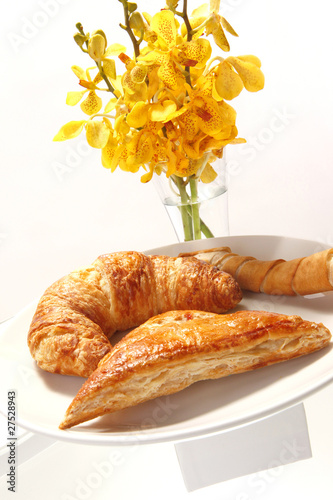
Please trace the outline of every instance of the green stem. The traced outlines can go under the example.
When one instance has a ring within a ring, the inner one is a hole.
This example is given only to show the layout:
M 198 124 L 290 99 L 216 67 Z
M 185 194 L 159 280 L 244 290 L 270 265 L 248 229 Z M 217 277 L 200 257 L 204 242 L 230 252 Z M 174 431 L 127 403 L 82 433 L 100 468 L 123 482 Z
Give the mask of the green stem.
M 187 31 L 187 42 L 190 42 L 192 39 L 192 27 L 191 27 L 187 12 L 187 0 L 184 0 L 183 5 L 183 10 L 182 15 Z M 186 67 L 186 81 L 191 87 L 191 80 L 190 67 Z
M 213 238 L 214 236 L 214 235 L 209 228 L 201 218 L 200 219 L 200 226 L 202 234 L 207 238 Z M 190 217 L 192 218 L 192 211 L 190 207 L 191 206 L 186 206 L 187 210 Z
M 192 219 L 194 234 L 194 239 L 201 239 L 201 228 L 199 210 L 200 205 L 198 201 L 197 179 L 193 176 L 190 179 L 191 202 L 192 208 Z
M 206 238 L 213 238 L 214 236 L 214 235 L 206 224 L 200 219 L 201 229 L 201 230 L 203 234 Z
M 187 40 L 189 43 L 192 39 L 192 29 L 189 20 L 187 12 L 187 0 L 184 0 L 183 5 L 183 9 L 182 16 L 184 20 L 185 25 L 187 30 Z
M 179 208 L 181 214 L 183 226 L 184 234 L 185 241 L 189 241 L 193 240 L 192 217 L 191 211 L 191 207 L 189 206 L 189 202 L 188 197 L 183 179 L 175 175 L 173 179 L 176 184 L 178 188 L 181 199 L 181 204 Z
M 115 95 L 115 90 L 108 78 L 104 72 L 102 68 L 101 64 L 96 61 L 96 64 L 98 68 L 99 72 L 107 86 L 109 91 L 112 92 L 115 97 L 117 97 L 116 93 Z
M 130 27 L 129 17 L 128 4 L 127 0 L 119 0 L 122 4 L 123 6 L 125 25 L 120 24 L 120 25 L 128 34 L 130 38 L 133 45 L 135 56 L 136 59 L 140 54 L 140 50 L 139 46 L 143 38 L 143 36 L 141 36 L 139 42 L 136 38 L 131 28 Z

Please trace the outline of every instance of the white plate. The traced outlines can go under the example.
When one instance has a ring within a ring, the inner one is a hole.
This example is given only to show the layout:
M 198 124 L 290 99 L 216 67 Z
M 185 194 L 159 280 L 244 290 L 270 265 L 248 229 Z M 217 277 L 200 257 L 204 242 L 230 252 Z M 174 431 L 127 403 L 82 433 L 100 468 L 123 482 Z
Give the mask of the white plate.
M 199 382 L 176 394 L 164 397 L 99 418 L 65 431 L 59 431 L 58 426 L 68 406 L 83 382 L 82 378 L 50 374 L 37 368 L 29 353 L 26 340 L 28 328 L 37 303 L 33 303 L 15 318 L 0 337 L 0 379 L 6 382 L 6 390 L 16 390 L 17 418 L 18 425 L 36 433 L 41 433 L 57 439 L 90 444 L 123 445 L 181 440 L 201 436 L 246 424 L 274 413 L 301 401 L 309 395 L 333 381 L 333 352 L 332 345 L 317 353 L 254 371 L 216 380 Z M 288 259 L 307 255 L 326 248 L 316 242 L 273 236 L 236 236 L 179 244 L 151 250 L 146 253 L 168 254 L 174 256 L 183 251 L 221 246 L 230 246 L 233 252 L 250 255 L 263 259 L 283 258 Z M 333 292 L 309 297 L 275 297 L 262 294 L 246 293 L 238 308 L 266 310 L 289 314 L 300 314 L 304 319 L 324 323 L 333 333 L 333 317 L 332 312 Z M 6 415 L 7 409 L 2 405 L 0 411 Z

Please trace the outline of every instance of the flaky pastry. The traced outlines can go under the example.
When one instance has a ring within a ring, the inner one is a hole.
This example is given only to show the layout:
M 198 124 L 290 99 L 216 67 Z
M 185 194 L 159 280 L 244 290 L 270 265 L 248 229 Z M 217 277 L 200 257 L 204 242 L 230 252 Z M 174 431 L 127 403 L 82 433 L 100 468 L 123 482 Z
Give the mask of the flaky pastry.
M 171 311 L 152 318 L 126 335 L 101 361 L 96 369 L 84 384 L 70 405 L 60 426 L 61 429 L 66 429 L 94 418 L 162 396 L 177 392 L 200 380 L 214 379 L 263 367 L 313 352 L 326 346 L 329 342 L 331 334 L 324 325 L 302 320 L 299 316 L 289 316 L 261 311 L 241 311 L 230 314 L 219 315 L 207 312 L 189 311 Z
M 224 312 L 234 307 L 242 298 L 240 287 L 231 276 L 213 267 L 194 258 L 174 258 L 163 256 L 147 256 L 138 252 L 117 252 L 100 256 L 91 266 L 77 270 L 62 278 L 48 288 L 40 300 L 30 326 L 28 340 L 30 352 L 40 368 L 50 372 L 87 377 L 94 371 L 98 363 L 111 349 L 109 338 L 115 331 L 124 331 L 141 324 L 151 317 L 168 310 L 189 309 L 197 309 L 219 313 Z

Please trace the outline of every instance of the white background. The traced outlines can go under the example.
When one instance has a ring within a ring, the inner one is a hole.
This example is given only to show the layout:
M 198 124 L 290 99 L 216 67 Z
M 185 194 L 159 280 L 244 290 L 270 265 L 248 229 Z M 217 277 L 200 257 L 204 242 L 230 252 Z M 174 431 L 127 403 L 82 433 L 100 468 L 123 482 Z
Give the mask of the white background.
M 43 292 L 51 282 L 77 267 L 89 263 L 102 253 L 120 250 L 140 250 L 173 243 L 177 240 L 166 214 L 151 184 L 140 184 L 140 175 L 117 171 L 112 174 L 100 165 L 100 151 L 86 148 L 84 137 L 57 144 L 51 140 L 63 123 L 83 117 L 79 107 L 71 108 L 65 104 L 67 91 L 80 89 L 70 67 L 75 64 L 85 68 L 91 63 L 71 39 L 79 20 L 87 31 L 103 28 L 110 43 L 117 41 L 130 47 L 127 36 L 117 25 L 122 19 L 122 5 L 116 0 L 18 0 L 4 4 L 0 20 L 1 102 L 0 136 L 1 140 L 0 227 L 0 321 L 11 317 Z M 221 4 L 222 12 L 240 35 L 238 39 L 230 37 L 232 55 L 252 53 L 260 57 L 266 78 L 265 89 L 257 94 L 244 93 L 232 103 L 238 113 L 237 122 L 240 136 L 248 140 L 247 145 L 230 147 L 227 152 L 230 169 L 229 189 L 230 234 L 273 234 L 311 239 L 333 246 L 333 233 L 330 216 L 333 211 L 332 182 L 332 142 L 333 120 L 331 42 L 331 6 L 329 0 L 227 0 Z M 315 498 L 310 484 L 315 484 L 316 495 L 322 486 L 322 497 L 332 487 L 331 472 L 325 468 L 331 459 L 328 443 L 329 407 L 319 416 L 321 400 L 317 395 L 312 407 L 307 408 L 317 459 L 285 468 L 279 477 L 267 476 L 263 492 L 250 487 L 247 478 L 209 489 L 210 498 L 230 498 L 241 500 L 256 498 L 275 498 L 302 490 L 303 497 Z M 166 498 L 177 493 L 187 497 L 172 447 L 166 445 L 160 449 L 145 448 L 130 455 L 108 486 L 108 499 L 112 493 L 112 483 L 120 498 L 132 498 L 131 485 L 147 492 L 147 498 Z M 153 13 L 163 5 L 163 0 L 139 1 L 140 9 Z M 59 445 L 60 451 L 74 462 L 83 450 Z M 93 460 L 101 461 L 103 457 L 94 449 L 82 477 L 86 479 Z M 22 484 L 30 484 L 32 462 L 21 473 Z M 65 490 L 58 485 L 56 498 L 63 498 Z M 190 10 L 203 2 L 189 0 Z M 145 462 L 151 471 L 143 482 Z M 34 477 L 34 492 L 38 491 L 35 481 L 41 480 L 42 473 Z M 313 473 L 320 474 L 316 483 L 311 482 Z M 61 474 L 67 474 L 68 464 L 66 460 L 66 470 L 59 465 Z M 51 456 L 49 463 L 55 477 L 55 467 Z M 171 467 L 169 476 L 160 468 Z M 51 491 L 43 489 L 41 499 Z M 190 496 L 203 498 L 198 491 Z M 159 465 L 162 455 L 166 460 Z M 76 466 L 76 478 L 80 477 Z

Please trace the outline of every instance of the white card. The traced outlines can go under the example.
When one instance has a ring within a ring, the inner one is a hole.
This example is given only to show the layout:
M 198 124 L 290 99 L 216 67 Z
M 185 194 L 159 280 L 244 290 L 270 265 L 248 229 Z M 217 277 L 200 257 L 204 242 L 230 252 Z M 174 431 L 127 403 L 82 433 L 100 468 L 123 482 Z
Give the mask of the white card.
M 260 471 L 306 459 L 312 456 L 305 412 L 303 404 L 299 404 L 288 409 L 256 422 L 228 431 L 198 439 L 177 443 L 175 447 L 184 481 L 188 491 L 193 491 L 200 488 Z

